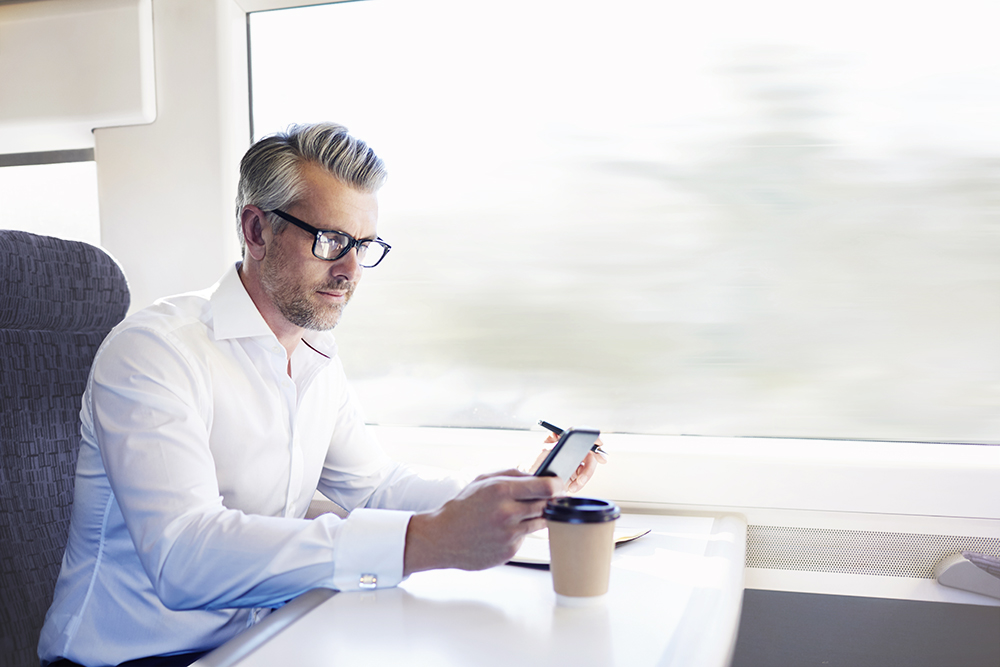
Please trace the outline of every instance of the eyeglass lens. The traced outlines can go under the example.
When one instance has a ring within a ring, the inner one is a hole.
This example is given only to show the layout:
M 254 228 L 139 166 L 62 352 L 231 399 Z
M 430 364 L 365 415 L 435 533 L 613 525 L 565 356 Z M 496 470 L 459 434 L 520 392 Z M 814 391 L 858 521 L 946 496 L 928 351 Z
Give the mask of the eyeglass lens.
M 335 232 L 325 232 L 317 237 L 314 249 L 314 253 L 322 259 L 331 260 L 338 259 L 346 253 L 352 245 L 352 239 L 347 235 Z M 368 268 L 372 267 L 379 263 L 386 251 L 383 245 L 375 241 L 361 241 L 356 244 L 359 264 L 363 267 Z

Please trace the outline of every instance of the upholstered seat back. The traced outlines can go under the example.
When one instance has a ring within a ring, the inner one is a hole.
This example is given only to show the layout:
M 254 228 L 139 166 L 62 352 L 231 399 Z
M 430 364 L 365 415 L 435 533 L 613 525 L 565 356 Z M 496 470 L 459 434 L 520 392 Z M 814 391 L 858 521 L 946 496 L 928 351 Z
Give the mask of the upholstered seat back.
M 120 268 L 105 252 L 88 244 L 9 230 L 0 230 L 0 665 L 38 665 L 37 642 L 44 616 L 51 599 L 67 538 L 80 433 L 81 398 L 96 349 L 107 334 L 125 315 L 129 304 L 128 286 Z

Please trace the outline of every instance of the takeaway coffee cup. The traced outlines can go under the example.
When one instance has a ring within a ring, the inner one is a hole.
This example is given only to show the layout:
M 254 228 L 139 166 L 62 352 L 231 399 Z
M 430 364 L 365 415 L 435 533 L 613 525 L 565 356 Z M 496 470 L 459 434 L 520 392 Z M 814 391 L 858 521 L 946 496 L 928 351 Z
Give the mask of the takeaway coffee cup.
M 608 591 L 611 559 L 614 547 L 614 527 L 621 510 L 612 502 L 593 498 L 565 497 L 549 501 L 543 513 L 548 526 L 551 572 L 558 603 L 569 606 L 583 606 L 600 603 Z

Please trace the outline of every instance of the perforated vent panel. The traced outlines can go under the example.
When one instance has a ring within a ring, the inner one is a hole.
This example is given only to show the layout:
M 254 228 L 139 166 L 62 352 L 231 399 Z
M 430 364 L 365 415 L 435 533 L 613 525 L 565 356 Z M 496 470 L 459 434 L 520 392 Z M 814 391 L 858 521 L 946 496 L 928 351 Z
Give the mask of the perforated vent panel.
M 757 568 L 932 579 L 934 569 L 941 560 L 963 551 L 973 551 L 1000 557 L 1000 538 L 932 535 L 854 530 L 840 530 L 750 525 L 748 531 L 746 567 Z

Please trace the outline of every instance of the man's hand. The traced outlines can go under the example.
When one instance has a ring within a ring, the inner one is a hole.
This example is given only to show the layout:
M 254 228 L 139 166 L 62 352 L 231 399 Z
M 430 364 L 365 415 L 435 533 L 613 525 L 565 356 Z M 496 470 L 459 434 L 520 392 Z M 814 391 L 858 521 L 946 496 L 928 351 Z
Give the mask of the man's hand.
M 408 525 L 404 558 L 404 577 L 418 571 L 441 568 L 456 568 L 468 570 L 478 570 L 504 563 L 514 556 L 526 535 L 545 526 L 542 512 L 548 500 L 562 493 L 563 482 L 553 477 L 533 477 L 515 469 L 478 477 L 456 497 L 436 511 L 414 515 Z
M 598 464 L 607 464 L 607 460 L 600 452 L 589 451 L 569 480 L 562 480 L 566 485 L 564 492 L 568 494 L 572 494 L 582 489 L 594 474 Z M 531 468 L 531 472 L 535 471 L 549 453 L 550 449 L 543 449 L 536 459 Z M 550 433 L 545 440 L 545 444 L 555 444 L 558 440 L 558 436 Z M 595 444 L 603 448 L 602 442 L 599 437 Z

